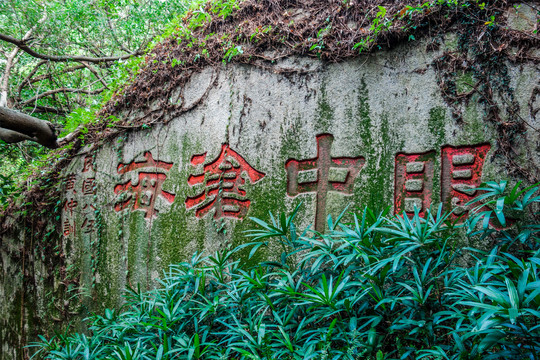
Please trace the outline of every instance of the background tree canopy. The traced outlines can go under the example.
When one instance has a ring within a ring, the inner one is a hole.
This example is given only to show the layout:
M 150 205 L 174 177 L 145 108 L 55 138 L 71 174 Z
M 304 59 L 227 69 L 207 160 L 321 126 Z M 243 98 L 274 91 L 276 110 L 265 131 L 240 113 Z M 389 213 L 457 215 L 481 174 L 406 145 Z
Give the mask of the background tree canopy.
M 59 133 L 66 134 L 76 129 L 78 125 L 89 121 L 104 101 L 111 96 L 118 84 L 141 59 L 150 42 L 175 18 L 185 12 L 189 0 L 97 0 L 93 1 L 79 0 L 0 0 L 0 106 L 18 110 L 34 117 L 50 121 Z M 15 174 L 27 173 L 29 164 L 38 160 L 44 150 L 38 146 L 28 143 L 9 146 L 0 140 L 0 198 L 9 191 L 10 184 L 17 180 Z

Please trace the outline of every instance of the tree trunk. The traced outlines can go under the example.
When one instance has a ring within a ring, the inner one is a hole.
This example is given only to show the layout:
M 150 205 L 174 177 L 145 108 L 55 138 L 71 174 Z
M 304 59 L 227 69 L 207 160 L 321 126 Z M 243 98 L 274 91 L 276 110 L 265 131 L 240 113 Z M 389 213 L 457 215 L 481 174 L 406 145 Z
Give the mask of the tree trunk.
M 11 75 L 11 70 L 17 61 L 17 55 L 19 51 L 19 47 L 15 47 L 9 55 L 8 55 L 4 73 L 1 80 L 0 87 L 0 107 L 7 107 L 8 104 L 9 79 Z M 26 33 L 22 39 L 23 42 L 27 41 L 30 37 L 37 25 L 26 32 Z M 37 22 L 40 24 L 47 18 L 45 13 L 42 18 Z
M 12 67 L 15 63 L 15 59 L 19 50 L 16 46 L 9 55 L 8 55 L 4 73 L 1 80 L 0 87 L 0 107 L 8 107 L 8 100 L 9 80 Z
M 27 140 L 31 140 L 49 148 L 58 148 L 57 139 L 52 123 L 39 119 L 30 116 L 4 107 L 0 107 L 0 139 L 6 142 L 11 143 Z

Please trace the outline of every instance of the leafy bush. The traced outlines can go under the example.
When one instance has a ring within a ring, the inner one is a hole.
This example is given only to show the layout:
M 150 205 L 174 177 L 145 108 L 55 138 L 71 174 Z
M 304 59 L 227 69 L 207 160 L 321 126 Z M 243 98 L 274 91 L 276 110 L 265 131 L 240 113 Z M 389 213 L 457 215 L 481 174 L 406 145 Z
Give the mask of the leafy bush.
M 540 355 L 540 280 L 539 225 L 530 219 L 535 215 L 531 208 L 539 204 L 538 186 L 518 191 L 518 185 L 508 192 L 503 182 L 487 184 L 478 200 L 484 201 L 464 224 L 457 224 L 439 208 L 422 219 L 416 214 L 411 217 L 389 217 L 386 212 L 376 214 L 366 208 L 345 225 L 328 217 L 329 231 L 324 234 L 298 233 L 294 223 L 295 212 L 290 216 L 272 217 L 269 223 L 253 218 L 259 228 L 248 232 L 254 241 L 230 251 L 222 251 L 210 256 L 195 254 L 189 262 L 171 266 L 159 289 L 148 292 L 129 290 L 124 311 L 106 309 L 104 314 L 89 317 L 89 334 L 61 335 L 35 343 L 38 357 L 56 359 L 439 359 L 538 359 Z M 284 250 L 278 260 L 254 264 L 240 259 L 239 252 L 250 249 L 250 257 L 264 247 L 276 243 Z M 512 228 L 498 230 L 489 223 L 495 219 L 500 223 L 512 222 Z M 463 243 L 479 241 L 490 250 L 463 247 Z

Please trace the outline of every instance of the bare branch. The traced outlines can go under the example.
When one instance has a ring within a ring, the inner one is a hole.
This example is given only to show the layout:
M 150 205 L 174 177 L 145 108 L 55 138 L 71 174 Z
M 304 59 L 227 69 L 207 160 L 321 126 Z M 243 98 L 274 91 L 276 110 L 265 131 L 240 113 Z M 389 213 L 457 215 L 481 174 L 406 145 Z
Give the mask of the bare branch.
M 8 96 L 9 80 L 12 66 L 14 66 L 15 62 L 15 58 L 20 48 L 14 48 L 11 52 L 7 57 L 7 61 L 5 67 L 4 73 L 1 80 L 0 87 L 0 106 L 7 106 L 8 100 Z
M 107 88 L 108 90 L 108 85 L 99 74 L 96 69 L 91 66 L 91 65 L 84 62 L 81 62 L 84 66 L 85 67 L 96 76 L 97 79 L 103 84 L 104 88 Z
M 52 113 L 61 115 L 65 115 L 66 111 L 60 108 L 56 108 L 44 106 L 31 106 L 27 108 L 28 111 L 32 113 Z
M 19 86 L 18 91 L 19 95 L 22 90 L 25 84 L 32 84 L 44 80 L 52 78 L 55 75 L 64 74 L 78 70 L 87 67 L 84 65 L 78 65 L 71 67 L 66 68 L 61 71 L 54 74 L 52 73 L 43 74 L 38 76 L 34 78 L 31 78 L 37 71 L 41 65 L 48 63 L 44 60 L 39 62 L 28 76 L 23 80 Z
M 5 69 L 0 86 L 0 106 L 8 106 L 8 97 L 9 79 L 11 75 L 11 71 L 12 67 L 16 64 L 17 60 L 17 55 L 20 49 L 16 46 L 7 57 L 7 61 Z M 25 41 L 29 39 L 36 26 L 34 26 L 24 34 L 22 41 Z M 46 16 L 45 14 L 38 23 L 40 23 L 45 20 Z
M 41 66 L 47 63 L 47 61 L 43 60 L 39 62 L 29 74 L 19 85 L 18 90 L 18 97 L 19 95 L 19 98 L 22 91 L 23 86 L 24 88 L 25 83 L 31 84 L 33 82 L 29 79 L 31 79 L 34 74 L 35 76 L 35 74 Z
M 107 15 L 107 22 L 109 27 L 111 31 L 111 34 L 115 42 L 116 42 L 120 49 L 124 51 L 129 53 L 130 51 L 124 47 L 124 45 L 119 40 L 117 36 L 116 35 L 116 31 L 112 23 L 111 22 L 111 16 L 105 8 L 105 11 Z
M 65 145 L 71 142 L 77 138 L 81 133 L 83 128 L 85 128 L 85 126 L 81 124 L 72 132 L 64 137 L 58 139 L 57 142 L 57 146 L 60 147 Z
M 20 103 L 18 104 L 21 106 L 25 106 L 32 103 L 33 102 L 44 97 L 59 93 L 81 93 L 91 95 L 99 94 L 105 90 L 105 88 L 103 88 L 96 90 L 88 90 L 73 88 L 58 88 L 41 93 L 27 100 Z
M 61 56 L 47 55 L 36 52 L 27 45 L 25 40 L 20 40 L 8 35 L 0 33 L 0 40 L 2 40 L 13 44 L 23 51 L 36 58 L 47 60 L 55 62 L 63 62 L 72 61 L 79 62 L 84 61 L 92 63 L 100 63 L 109 62 L 126 59 L 130 58 L 130 57 L 142 55 L 144 52 L 140 50 L 130 54 L 121 56 L 103 57 L 72 56 L 71 55 Z

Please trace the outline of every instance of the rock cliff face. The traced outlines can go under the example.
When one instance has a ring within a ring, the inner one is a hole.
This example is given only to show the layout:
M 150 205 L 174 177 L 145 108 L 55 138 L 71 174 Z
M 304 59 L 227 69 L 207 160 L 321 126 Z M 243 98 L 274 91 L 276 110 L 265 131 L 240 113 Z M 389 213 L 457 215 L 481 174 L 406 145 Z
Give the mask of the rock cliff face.
M 466 216 L 465 203 L 475 196 L 474 187 L 487 180 L 511 179 L 505 157 L 497 154 L 497 129 L 484 121 L 484 107 L 475 96 L 464 106 L 462 120 L 456 121 L 441 92 L 433 60 L 455 45 L 449 34 L 438 51 L 428 51 L 422 42 L 405 44 L 392 50 L 336 64 L 328 64 L 304 58 L 291 58 L 279 61 L 271 71 L 248 65 L 230 65 L 219 68 L 207 68 L 192 77 L 185 87 L 177 90 L 187 104 L 199 102 L 192 110 L 165 123 L 133 132 L 97 148 L 85 147 L 63 172 L 63 197 L 58 204 L 61 212 L 44 216 L 60 216 L 62 265 L 52 282 L 44 280 L 50 270 L 46 259 L 33 259 L 30 270 L 14 256 L 33 234 L 3 234 L 0 261 L 0 327 L 1 359 L 20 358 L 23 353 L 20 346 L 61 322 L 65 314 L 114 306 L 121 304 L 124 288 L 154 288 L 157 279 L 169 264 L 188 260 L 195 251 L 213 252 L 219 248 L 248 242 L 245 231 L 254 227 L 250 217 L 269 219 L 268 213 L 290 212 L 301 203 L 297 219 L 297 227 L 325 231 L 328 217 L 336 218 L 346 207 L 350 212 L 368 206 L 379 209 L 390 206 L 395 213 L 419 211 L 425 213 L 430 205 L 442 203 L 445 209 Z M 540 119 L 535 118 L 533 109 L 538 108 L 538 69 L 532 65 L 507 65 L 521 116 L 529 125 L 515 149 L 520 164 L 531 169 L 540 165 L 539 144 Z M 457 74 L 458 93 L 477 85 L 469 74 Z M 23 279 L 33 285 L 23 291 Z M 62 298 L 54 296 L 64 286 Z M 275 256 L 270 247 L 268 257 Z M 180 101 L 173 96 L 168 101 Z

